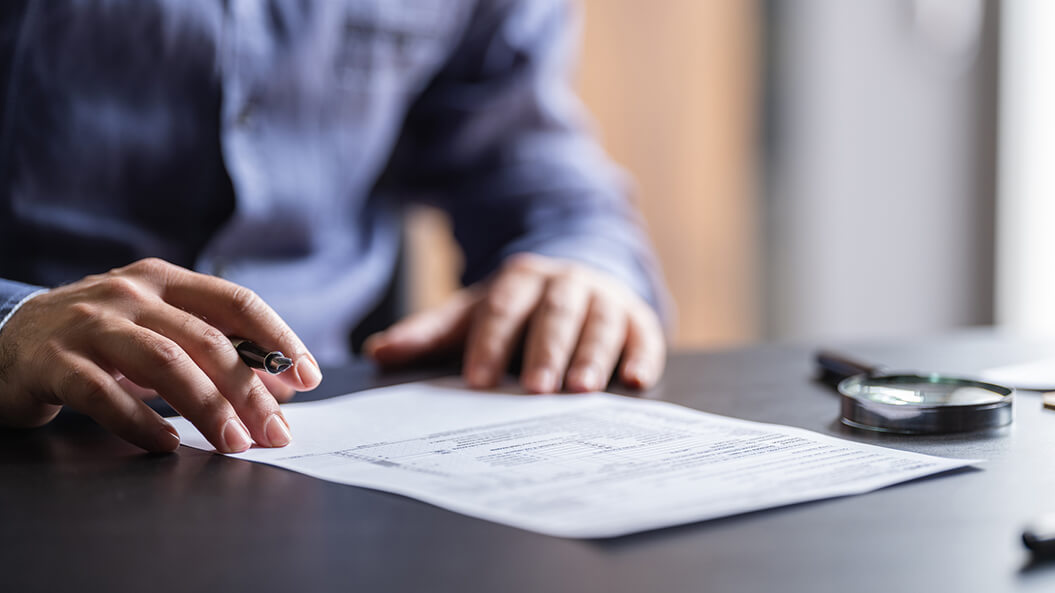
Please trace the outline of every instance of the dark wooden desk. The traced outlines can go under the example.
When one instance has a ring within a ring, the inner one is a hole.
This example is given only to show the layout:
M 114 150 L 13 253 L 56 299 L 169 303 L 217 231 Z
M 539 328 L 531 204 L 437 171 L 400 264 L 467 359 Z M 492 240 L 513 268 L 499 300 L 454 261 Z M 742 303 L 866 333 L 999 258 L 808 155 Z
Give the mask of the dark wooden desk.
M 1042 411 L 1038 395 L 1020 395 L 1013 427 L 995 434 L 949 437 L 895 437 L 849 431 L 838 423 L 837 397 L 811 380 L 809 345 L 772 345 L 732 351 L 675 354 L 656 396 L 710 411 L 748 419 L 789 424 L 857 440 L 928 453 L 988 459 L 985 469 L 918 481 L 863 496 L 811 503 L 605 541 L 576 541 L 548 537 L 469 518 L 395 495 L 328 483 L 283 470 L 183 448 L 175 455 L 144 456 L 76 414 L 64 414 L 49 427 L 33 431 L 0 431 L 0 591 L 390 591 L 527 592 L 550 591 L 656 592 L 677 591 L 811 592 L 914 591 L 1055 591 L 1055 565 L 1032 565 L 1018 538 L 1023 524 L 1042 511 L 1055 510 L 1055 412 Z M 908 343 L 851 347 L 848 351 L 896 366 L 961 372 L 1055 353 L 1055 345 L 1029 345 L 982 333 Z M 330 371 L 317 397 L 421 376 L 377 377 L 366 366 Z

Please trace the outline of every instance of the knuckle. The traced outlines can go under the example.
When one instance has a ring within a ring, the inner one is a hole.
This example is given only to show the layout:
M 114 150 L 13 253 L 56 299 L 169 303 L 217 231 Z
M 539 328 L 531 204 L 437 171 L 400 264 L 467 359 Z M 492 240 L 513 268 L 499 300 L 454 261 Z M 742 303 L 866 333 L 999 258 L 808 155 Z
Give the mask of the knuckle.
M 643 308 L 636 311 L 631 315 L 630 322 L 634 326 L 634 331 L 645 340 L 658 342 L 662 344 L 664 341 L 664 335 L 662 327 L 657 315 L 649 308 Z
M 150 348 L 150 355 L 155 365 L 164 370 L 175 370 L 183 365 L 185 354 L 179 346 L 172 342 L 165 341 L 153 344 Z
M 572 315 L 574 311 L 573 300 L 572 296 L 567 290 L 561 289 L 551 289 L 544 294 L 539 305 L 540 312 L 545 315 L 561 317 L 567 317 Z
M 116 269 L 103 274 L 93 274 L 85 276 L 78 282 L 73 284 L 80 284 L 86 286 L 92 286 L 97 285 L 102 282 L 111 275 L 116 273 Z
M 230 297 L 230 302 L 233 312 L 237 315 L 249 315 L 257 312 L 260 307 L 261 301 L 258 295 L 250 289 L 243 286 L 235 286 L 232 291 Z
M 152 257 L 139 260 L 123 268 L 112 271 L 109 275 L 128 276 L 148 279 L 150 282 L 163 285 L 178 267 L 160 258 Z
M 591 298 L 591 309 L 595 310 L 599 315 L 603 315 L 607 319 L 615 319 L 622 322 L 630 323 L 637 314 L 636 310 L 637 308 L 634 303 L 623 298 L 616 292 L 601 289 L 594 292 Z
M 42 368 L 52 368 L 58 366 L 57 364 L 66 349 L 62 342 L 54 337 L 46 339 L 40 346 L 38 350 L 34 352 L 36 358 L 41 364 Z
M 617 342 L 617 335 L 614 329 L 608 326 L 591 325 L 585 329 L 575 347 L 576 354 L 594 354 L 609 349 L 614 349 L 618 347 Z
M 105 297 L 112 300 L 129 301 L 138 301 L 142 299 L 143 295 L 141 287 L 132 280 L 126 277 L 121 276 L 111 275 L 100 281 L 99 286 Z
M 554 341 L 551 340 L 538 345 L 534 352 L 535 361 L 546 366 L 561 362 L 566 355 L 566 349 Z
M 229 405 L 226 400 L 217 395 L 209 393 L 201 394 L 186 405 L 186 410 L 181 409 L 185 416 L 189 418 L 193 418 L 195 424 L 202 423 L 208 424 L 228 417 L 232 412 Z
M 159 258 L 155 257 L 150 257 L 139 260 L 128 266 L 128 269 L 143 272 L 141 273 L 151 274 L 163 272 L 170 264 Z
M 65 369 L 62 374 L 57 386 L 63 395 L 77 393 L 82 389 L 85 384 L 85 379 L 84 372 L 78 367 L 72 366 Z
M 279 344 L 289 344 L 291 349 L 288 354 L 292 356 L 297 356 L 301 355 L 299 352 L 295 351 L 299 342 L 299 339 L 293 330 L 288 327 L 283 327 L 279 332 L 277 338 Z
M 98 377 L 91 376 L 83 369 L 77 366 L 71 366 L 65 372 L 59 386 L 62 392 L 59 396 L 64 399 L 73 398 L 90 408 L 96 404 L 106 399 L 108 391 L 105 381 Z
M 622 326 L 626 321 L 626 315 L 621 309 L 608 299 L 605 298 L 596 299 L 592 304 L 592 310 L 591 315 L 595 324 L 602 328 L 608 328 L 614 330 Z
M 536 254 L 527 252 L 515 254 L 509 257 L 504 263 L 503 268 L 508 270 L 520 272 L 537 271 L 542 263 L 543 257 Z
M 561 264 L 554 276 L 554 280 L 559 283 L 574 285 L 581 285 L 589 276 L 588 271 L 581 266 L 570 262 L 566 262 Z
M 601 358 L 605 359 L 617 357 L 626 344 L 625 326 L 619 325 L 598 326 L 593 327 L 584 337 L 576 350 L 576 359 L 592 359 Z
M 81 384 L 80 391 L 81 401 L 86 403 L 91 407 L 106 400 L 107 398 L 107 388 L 103 381 L 96 379 L 84 377 L 80 377 Z
M 476 342 L 473 352 L 477 361 L 485 363 L 496 361 L 502 355 L 502 344 L 498 339 L 491 337 L 486 337 Z
M 212 326 L 207 326 L 201 333 L 198 339 L 198 348 L 205 354 L 211 356 L 220 355 L 226 353 L 232 349 L 231 343 L 230 339 L 219 330 Z
M 271 393 L 260 381 L 254 381 L 250 387 L 246 400 L 247 405 L 253 408 L 267 411 L 277 407 L 274 396 Z
M 60 335 L 52 335 L 45 339 L 41 346 L 39 351 L 42 358 L 47 362 L 53 364 L 69 364 L 62 360 L 62 357 L 70 351 L 71 347 L 67 343 L 66 338 Z
M 82 301 L 71 304 L 68 310 L 71 323 L 75 325 L 79 325 L 96 320 L 100 315 L 101 311 L 98 307 L 87 302 Z
M 481 305 L 483 314 L 489 317 L 507 318 L 516 315 L 517 309 L 513 296 L 504 290 L 496 289 L 490 292 L 484 299 Z
M 611 366 L 614 360 L 610 361 L 603 350 L 594 348 L 582 348 L 577 351 L 571 363 L 571 367 L 578 369 L 596 365 L 603 362 L 606 366 Z

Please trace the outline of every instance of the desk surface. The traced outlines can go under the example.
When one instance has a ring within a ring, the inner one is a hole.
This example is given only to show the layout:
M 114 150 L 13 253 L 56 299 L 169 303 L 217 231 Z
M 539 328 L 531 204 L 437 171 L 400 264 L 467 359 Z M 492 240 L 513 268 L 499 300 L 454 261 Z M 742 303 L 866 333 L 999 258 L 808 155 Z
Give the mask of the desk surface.
M 110 591 L 548 591 L 986 591 L 1051 591 L 1055 586 L 1055 564 L 1032 565 L 1019 539 L 1023 524 L 1055 506 L 1055 412 L 1043 411 L 1037 394 L 1020 394 L 1013 427 L 991 434 L 950 437 L 900 437 L 851 431 L 839 424 L 836 395 L 812 382 L 809 345 L 771 345 L 731 351 L 676 353 L 655 396 L 708 411 L 747 419 L 788 424 L 856 440 L 927 453 L 988 460 L 983 469 L 926 479 L 861 496 L 810 503 L 604 541 L 582 541 L 553 538 L 469 518 L 395 495 L 324 482 L 287 471 L 183 448 L 173 455 L 143 455 L 78 415 L 65 413 L 43 430 L 0 432 L 0 590 L 13 591 L 105 590 Z M 964 372 L 1055 353 L 1055 344 L 1026 344 L 982 333 L 953 338 L 851 347 L 847 351 L 898 367 Z M 423 376 L 375 376 L 368 366 L 332 370 L 314 398 Z

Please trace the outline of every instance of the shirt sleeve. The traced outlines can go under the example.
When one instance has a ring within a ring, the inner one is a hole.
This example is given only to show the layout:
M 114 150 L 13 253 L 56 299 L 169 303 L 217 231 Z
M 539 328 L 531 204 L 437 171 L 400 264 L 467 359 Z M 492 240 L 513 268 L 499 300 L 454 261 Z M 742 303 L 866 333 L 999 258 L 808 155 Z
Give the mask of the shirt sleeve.
M 474 283 L 495 269 L 508 256 L 522 251 L 581 261 L 621 279 L 657 309 L 669 322 L 671 310 L 656 259 L 637 210 L 631 202 L 626 178 L 609 160 L 589 131 L 584 112 L 568 80 L 578 35 L 579 15 L 574 4 L 565 0 L 512 0 L 479 3 L 462 39 L 441 70 L 411 108 L 391 162 L 389 176 L 411 184 L 451 216 L 455 237 L 465 253 L 463 283 Z
M 32 298 L 47 291 L 46 289 L 36 286 L 0 279 L 0 332 L 1 334 L 5 325 L 18 309 Z

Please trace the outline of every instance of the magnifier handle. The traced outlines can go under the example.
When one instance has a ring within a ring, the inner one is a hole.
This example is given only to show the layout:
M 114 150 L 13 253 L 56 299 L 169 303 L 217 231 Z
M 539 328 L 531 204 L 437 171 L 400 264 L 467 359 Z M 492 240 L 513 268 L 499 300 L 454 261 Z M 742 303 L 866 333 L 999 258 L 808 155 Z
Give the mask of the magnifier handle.
M 837 386 L 839 382 L 851 376 L 862 375 L 874 376 L 882 373 L 882 367 L 870 365 L 863 362 L 852 359 L 836 352 L 822 350 L 815 353 L 815 360 L 819 373 L 818 379 L 823 382 L 833 387 Z

